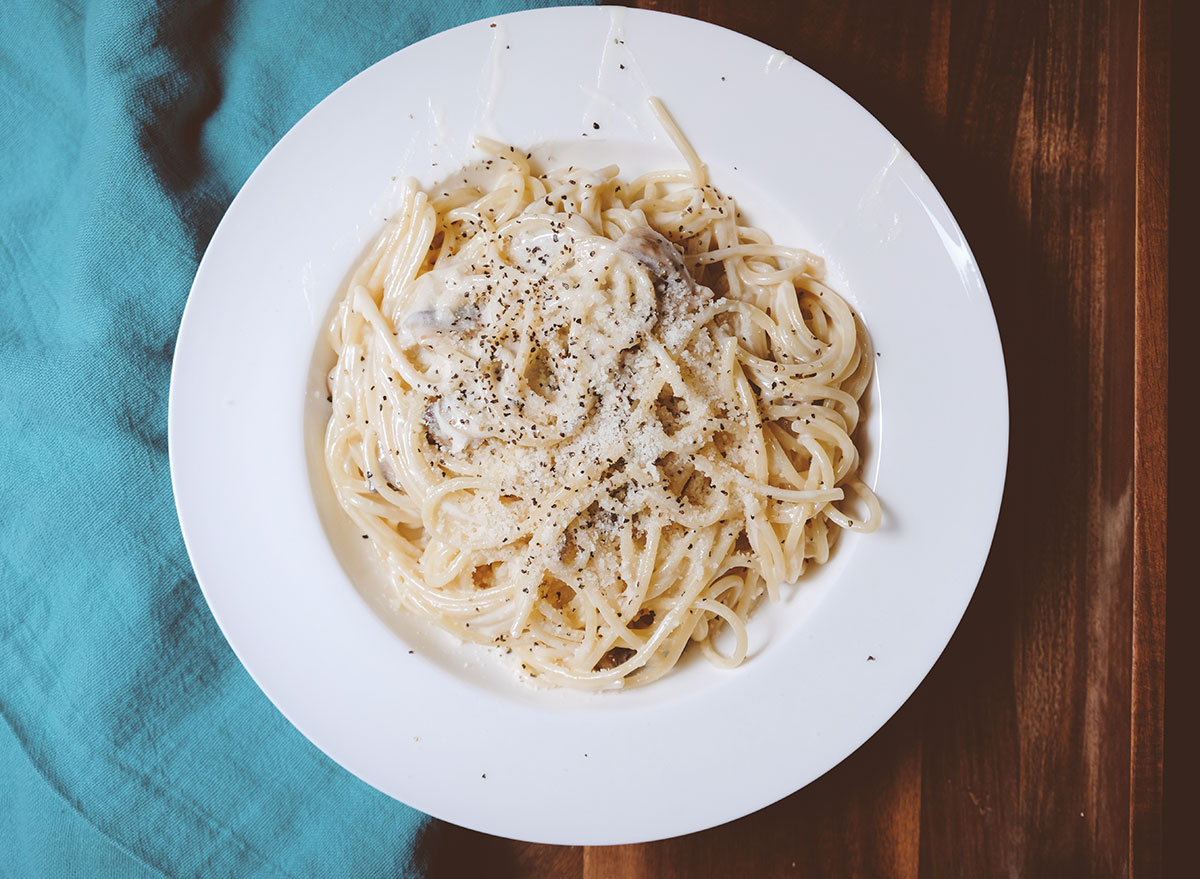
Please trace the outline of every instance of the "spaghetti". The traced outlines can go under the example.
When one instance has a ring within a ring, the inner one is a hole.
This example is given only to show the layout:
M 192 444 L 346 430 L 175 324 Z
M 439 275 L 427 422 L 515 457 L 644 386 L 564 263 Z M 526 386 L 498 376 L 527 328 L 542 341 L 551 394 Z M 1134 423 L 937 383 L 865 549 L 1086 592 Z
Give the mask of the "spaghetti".
M 431 197 L 410 181 L 401 206 L 355 271 L 330 327 L 329 339 L 338 360 L 328 379 L 332 408 L 326 436 L 325 461 L 338 501 L 373 546 L 405 607 L 463 639 L 512 653 L 526 674 L 551 684 L 594 689 L 646 683 L 668 673 L 690 642 L 720 667 L 740 665 L 747 652 L 746 619 L 763 594 L 773 600 L 812 563 L 825 563 L 840 529 L 875 530 L 881 514 L 877 500 L 858 475 L 859 454 L 852 439 L 874 363 L 867 331 L 846 302 L 822 283 L 823 262 L 808 252 L 779 245 L 745 221 L 734 200 L 709 184 L 706 170 L 661 105 L 655 106 L 689 168 L 648 174 L 626 183 L 614 167 L 538 172 L 528 155 L 489 140 L 478 141 L 488 158 Z M 839 508 L 849 490 L 865 501 L 865 521 Z

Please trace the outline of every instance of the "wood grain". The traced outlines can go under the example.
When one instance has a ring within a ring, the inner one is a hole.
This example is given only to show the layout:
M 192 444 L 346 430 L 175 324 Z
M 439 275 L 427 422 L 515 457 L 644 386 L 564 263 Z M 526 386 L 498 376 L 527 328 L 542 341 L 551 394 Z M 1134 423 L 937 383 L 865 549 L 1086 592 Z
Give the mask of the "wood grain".
M 583 849 L 578 847 L 539 845 L 509 840 L 461 828 L 435 819 L 424 830 L 418 840 L 414 860 L 423 866 L 428 877 L 487 877 L 491 879 L 524 879 L 528 877 L 578 877 L 583 875 Z
M 781 48 L 833 81 L 866 107 L 909 149 L 942 193 L 970 241 L 991 294 L 1009 368 L 1011 425 L 1009 476 L 995 542 L 975 598 L 941 660 L 905 707 L 865 746 L 813 785 L 756 814 L 701 834 L 644 845 L 580 849 L 524 846 L 458 830 L 443 847 L 440 876 L 491 863 L 488 875 L 585 877 L 832 876 L 842 877 L 1157 876 L 1162 874 L 1163 699 L 1166 555 L 1167 209 L 1170 8 L 1161 0 L 1057 0 L 1045 3 L 908 0 L 882 4 L 864 0 L 647 0 L 639 5 L 712 21 Z
M 1170 12 L 1166 4 L 1143 0 L 1139 5 L 1138 31 L 1135 296 L 1135 407 L 1135 438 L 1136 448 L 1133 616 L 1133 658 L 1132 673 L 1130 849 L 1134 875 L 1160 875 L 1163 867 L 1163 825 L 1162 821 L 1165 699 L 1167 536 L 1166 528 L 1168 411 L 1167 362 L 1169 172 Z
M 1199 426 L 1194 414 L 1200 365 L 1200 347 L 1190 340 L 1190 329 L 1200 325 L 1200 302 L 1188 273 L 1194 261 L 1196 228 L 1200 228 L 1200 168 L 1195 160 L 1200 148 L 1200 127 L 1196 123 L 1195 100 L 1185 100 L 1200 79 L 1200 54 L 1194 49 L 1194 35 L 1200 31 L 1200 3 L 1173 3 L 1170 10 L 1170 85 L 1173 99 L 1170 106 L 1169 247 L 1169 400 L 1168 443 L 1177 452 L 1168 469 L 1168 544 L 1177 548 L 1173 564 L 1167 566 L 1166 676 L 1162 787 L 1162 820 L 1164 875 L 1185 877 L 1196 868 L 1196 792 L 1200 787 L 1200 711 L 1196 711 L 1196 694 L 1200 679 L 1194 630 L 1200 617 L 1200 596 L 1195 569 L 1177 549 L 1193 543 L 1199 516 L 1194 499 L 1200 495 L 1200 462 L 1186 451 L 1195 447 Z

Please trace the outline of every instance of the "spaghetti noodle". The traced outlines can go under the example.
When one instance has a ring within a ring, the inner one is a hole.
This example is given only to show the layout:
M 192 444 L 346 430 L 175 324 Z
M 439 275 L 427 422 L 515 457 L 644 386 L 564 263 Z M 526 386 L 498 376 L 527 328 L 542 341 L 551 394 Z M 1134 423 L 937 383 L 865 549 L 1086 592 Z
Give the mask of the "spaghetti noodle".
M 689 167 L 622 181 L 616 167 L 538 172 L 526 153 L 483 139 L 484 161 L 432 197 L 410 181 L 402 204 L 352 276 L 328 335 L 338 360 L 328 379 L 332 406 L 326 437 L 326 465 L 339 502 L 377 552 L 403 605 L 461 638 L 512 652 L 527 675 L 555 685 L 597 689 L 650 682 L 668 672 L 691 642 L 718 666 L 736 667 L 747 654 L 746 619 L 763 594 L 778 599 L 781 587 L 828 558 L 839 529 L 875 530 L 879 503 L 858 475 L 859 454 L 852 439 L 873 365 L 869 336 L 849 304 L 822 283 L 823 262 L 806 251 L 780 246 L 746 223 L 734 200 L 709 184 L 706 170 L 659 103 L 656 108 Z M 862 498 L 869 515 L 861 521 L 839 507 L 849 490 Z M 716 645 L 721 628 L 733 633 L 727 650 Z

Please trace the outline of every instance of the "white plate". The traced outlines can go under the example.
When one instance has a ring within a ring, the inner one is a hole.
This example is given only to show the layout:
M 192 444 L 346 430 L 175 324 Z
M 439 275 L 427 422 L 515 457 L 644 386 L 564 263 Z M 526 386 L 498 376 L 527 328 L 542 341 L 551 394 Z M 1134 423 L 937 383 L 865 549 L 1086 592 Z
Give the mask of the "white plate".
M 326 754 L 373 786 L 419 809 L 464 826 L 517 839 L 560 844 L 630 843 L 692 832 L 747 814 L 794 792 L 841 761 L 879 728 L 913 691 L 945 646 L 971 597 L 990 545 L 1002 491 L 1007 450 L 1007 396 L 1001 346 L 984 283 L 962 234 L 934 187 L 903 148 L 851 98 L 798 62 L 746 37 L 693 20 L 649 12 L 573 7 L 515 14 L 442 33 L 387 58 L 345 84 L 302 119 L 263 161 L 225 214 L 197 273 L 178 338 L 170 398 L 171 467 L 179 515 L 193 564 L 215 618 L 243 664 L 280 710 Z M 325 415 L 317 336 L 348 271 L 389 210 L 396 177 L 412 174 L 428 184 L 464 163 L 476 131 L 526 147 L 544 143 L 562 162 L 622 163 L 625 173 L 681 164 L 644 103 L 648 93 L 662 97 L 721 185 L 778 241 L 813 248 L 829 258 L 834 283 L 862 312 L 880 353 L 866 427 L 867 473 L 884 505 L 884 526 L 875 535 L 846 534 L 833 561 L 779 605 L 762 605 L 754 618 L 752 658 L 730 673 L 696 660 L 651 687 L 599 696 L 536 691 L 514 681 L 487 653 L 455 646 L 404 619 L 374 612 L 375 586 L 359 571 L 362 550 L 306 456 L 318 445 Z

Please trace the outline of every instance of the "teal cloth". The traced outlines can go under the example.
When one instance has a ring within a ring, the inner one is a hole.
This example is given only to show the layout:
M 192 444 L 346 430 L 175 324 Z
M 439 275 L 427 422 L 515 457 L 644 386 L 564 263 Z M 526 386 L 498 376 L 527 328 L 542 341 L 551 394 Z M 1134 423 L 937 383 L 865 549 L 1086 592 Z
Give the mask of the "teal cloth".
M 174 511 L 167 462 L 167 398 L 175 334 L 197 262 L 229 201 L 272 144 L 314 104 L 359 70 L 416 39 L 475 18 L 545 4 L 518 0 L 234 3 L 0 1 L 0 722 L 0 876 L 405 876 L 425 873 L 431 819 L 382 795 L 337 767 L 288 724 L 242 670 L 207 610 L 187 558 Z

